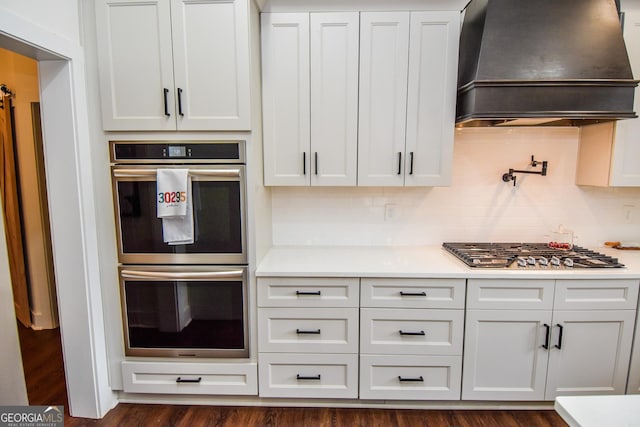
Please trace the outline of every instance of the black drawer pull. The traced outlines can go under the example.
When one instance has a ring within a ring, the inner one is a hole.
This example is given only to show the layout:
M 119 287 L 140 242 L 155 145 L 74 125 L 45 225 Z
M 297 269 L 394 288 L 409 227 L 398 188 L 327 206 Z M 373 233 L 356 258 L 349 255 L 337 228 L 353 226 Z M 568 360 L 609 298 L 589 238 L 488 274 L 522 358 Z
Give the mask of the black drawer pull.
M 546 328 L 545 341 L 545 342 L 541 347 L 548 350 L 549 348 L 550 332 L 551 328 L 550 325 L 546 324 L 542 325 Z
M 303 175 L 306 175 L 306 152 L 303 152 L 302 160 L 303 166 Z
M 559 329 L 558 343 L 554 346 L 554 347 L 558 349 L 562 349 L 563 331 L 563 326 L 560 324 L 556 324 L 556 325 Z
M 399 334 L 403 336 L 425 336 L 426 334 L 424 330 L 414 332 L 410 331 L 407 331 L 399 330 Z
M 178 111 L 180 116 L 184 116 L 184 114 L 182 108 L 182 94 L 183 90 L 180 88 L 177 89 L 178 99 Z
M 319 296 L 321 295 L 321 291 L 319 290 L 317 291 L 296 291 L 296 295 L 301 296 Z
M 165 88 L 163 88 L 163 92 L 164 108 L 164 112 L 165 116 L 170 117 L 170 114 L 168 110 L 168 97 L 169 89 Z
M 312 330 L 308 330 L 296 329 L 296 333 L 299 334 L 321 334 L 321 329 Z
M 410 169 L 409 174 L 412 175 L 413 175 L 414 171 L 413 173 L 414 156 L 414 152 L 410 152 Z
M 317 381 L 321 379 L 321 375 L 320 374 L 313 376 L 305 376 L 298 374 L 297 373 L 296 379 L 299 380 L 313 380 Z
M 415 377 L 406 377 L 398 376 L 398 380 L 401 382 L 424 382 L 424 380 L 423 376 Z
M 400 291 L 400 295 L 403 296 L 425 296 L 426 298 L 426 293 L 425 291 L 419 292 L 410 292 Z
M 176 383 L 200 383 L 202 379 L 202 377 L 194 378 L 185 378 L 179 377 L 176 379 Z

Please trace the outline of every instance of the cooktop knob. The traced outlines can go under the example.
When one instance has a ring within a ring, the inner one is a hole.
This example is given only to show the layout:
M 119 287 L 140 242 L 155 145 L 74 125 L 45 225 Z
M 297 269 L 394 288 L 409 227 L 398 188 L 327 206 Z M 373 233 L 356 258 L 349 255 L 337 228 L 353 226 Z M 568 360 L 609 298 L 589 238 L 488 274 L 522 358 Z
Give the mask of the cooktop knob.
M 566 258 L 564 261 L 564 265 L 567 267 L 573 267 L 574 265 L 574 263 L 572 259 L 570 258 Z
M 550 261 L 553 266 L 560 266 L 561 264 L 561 260 L 556 256 L 552 256 L 552 257 Z
M 529 256 L 527 259 L 527 263 L 530 265 L 531 265 L 535 266 L 536 264 L 536 260 L 533 256 Z
M 538 261 L 539 265 L 547 267 L 549 263 L 549 261 L 546 257 L 542 256 L 538 259 Z
M 527 260 L 525 258 L 521 257 L 517 257 L 517 263 L 519 267 L 526 267 L 527 265 Z

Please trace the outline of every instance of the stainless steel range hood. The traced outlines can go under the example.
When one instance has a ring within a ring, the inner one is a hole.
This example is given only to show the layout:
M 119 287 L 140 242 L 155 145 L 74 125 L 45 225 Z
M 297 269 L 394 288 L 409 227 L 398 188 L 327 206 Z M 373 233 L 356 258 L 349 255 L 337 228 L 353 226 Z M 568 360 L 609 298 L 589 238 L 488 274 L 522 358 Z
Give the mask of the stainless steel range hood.
M 618 12 L 614 0 L 472 0 L 466 8 L 460 41 L 456 126 L 529 125 L 578 125 L 636 117 L 633 108 L 634 89 L 638 82 L 633 77 L 623 38 Z

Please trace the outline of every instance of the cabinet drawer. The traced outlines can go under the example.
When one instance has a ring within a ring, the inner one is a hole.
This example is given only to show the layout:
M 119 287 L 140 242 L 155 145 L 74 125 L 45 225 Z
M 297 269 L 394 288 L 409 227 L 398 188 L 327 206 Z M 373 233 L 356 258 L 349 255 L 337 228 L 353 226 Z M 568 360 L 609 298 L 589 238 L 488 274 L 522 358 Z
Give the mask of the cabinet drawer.
M 461 389 L 462 356 L 418 356 L 362 355 L 360 361 L 360 399 L 383 399 L 420 400 L 424 399 L 443 400 L 460 400 Z
M 359 278 L 258 278 L 258 306 L 263 307 L 358 307 L 359 283 Z
M 637 280 L 558 280 L 556 283 L 554 309 L 582 310 L 587 309 L 636 309 L 637 305 L 639 284 Z
M 427 310 L 405 309 L 361 309 L 361 353 L 376 354 L 393 354 L 448 355 L 458 355 L 462 354 L 464 310 Z
M 465 279 L 379 279 L 362 279 L 361 293 L 361 307 L 417 308 L 464 308 L 465 292 Z
M 182 363 L 160 362 L 138 362 L 122 361 L 123 387 L 124 392 L 139 393 L 194 394 L 257 395 L 257 371 L 255 363 L 243 363 L 239 364 L 223 363 Z
M 267 397 L 332 398 L 357 398 L 358 362 L 358 356 L 354 354 L 296 354 L 260 353 L 259 358 L 260 397 Z
M 552 309 L 555 280 L 522 280 L 500 279 L 469 279 L 467 287 L 467 308 L 474 309 L 534 309 L 547 310 Z
M 358 353 L 358 308 L 308 308 L 304 309 L 282 308 L 262 308 L 258 310 L 259 331 L 258 338 L 260 352 L 287 352 L 310 353 Z

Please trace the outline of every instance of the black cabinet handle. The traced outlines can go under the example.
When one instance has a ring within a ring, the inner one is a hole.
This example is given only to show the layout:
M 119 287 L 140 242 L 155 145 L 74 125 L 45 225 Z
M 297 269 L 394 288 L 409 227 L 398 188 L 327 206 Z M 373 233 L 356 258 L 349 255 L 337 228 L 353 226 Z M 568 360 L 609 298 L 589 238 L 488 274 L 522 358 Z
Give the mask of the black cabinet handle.
M 415 152 L 410 152 L 410 169 L 409 174 L 412 175 L 413 173 L 414 154 L 414 153 Z
M 403 296 L 426 296 L 426 292 L 425 291 L 419 292 L 408 292 L 400 291 L 400 295 Z
M 177 89 L 178 97 L 178 112 L 180 116 L 184 116 L 182 109 L 182 94 L 183 90 L 180 88 Z
M 401 382 L 424 382 L 424 380 L 423 376 L 415 377 L 406 377 L 398 376 L 398 380 Z
M 315 175 L 318 175 L 318 154 L 316 151 L 314 154 L 314 159 Z
M 398 167 L 397 174 L 400 175 L 401 175 L 402 169 L 402 153 L 400 152 L 398 152 Z
M 313 376 L 305 376 L 298 374 L 297 373 L 296 379 L 299 380 L 316 380 L 316 381 L 321 379 L 321 375 L 320 374 Z
M 317 334 L 315 335 L 321 334 L 321 329 L 312 330 L 308 330 L 296 329 L 296 333 L 299 334 Z
M 551 329 L 550 325 L 546 324 L 542 325 L 546 328 L 545 339 L 545 343 L 541 347 L 548 350 L 549 348 L 550 333 Z
M 412 332 L 413 331 L 407 331 L 399 330 L 399 334 L 402 336 L 425 336 L 426 334 L 424 330 Z
M 194 378 L 190 378 L 192 379 L 179 377 L 176 379 L 176 383 L 200 383 L 202 379 L 202 377 Z
M 560 324 L 556 324 L 556 325 L 559 329 L 558 343 L 554 346 L 555 348 L 560 349 L 562 348 L 563 330 L 563 326 Z
M 301 153 L 303 154 L 302 160 L 303 162 L 303 175 L 306 175 L 306 152 Z
M 316 291 L 298 291 L 297 289 L 296 294 L 297 295 L 315 296 L 319 296 L 321 295 L 321 291 L 320 290 Z
M 168 110 L 168 97 L 169 89 L 165 88 L 163 90 L 164 108 L 164 112 L 165 116 L 170 117 L 170 114 Z

